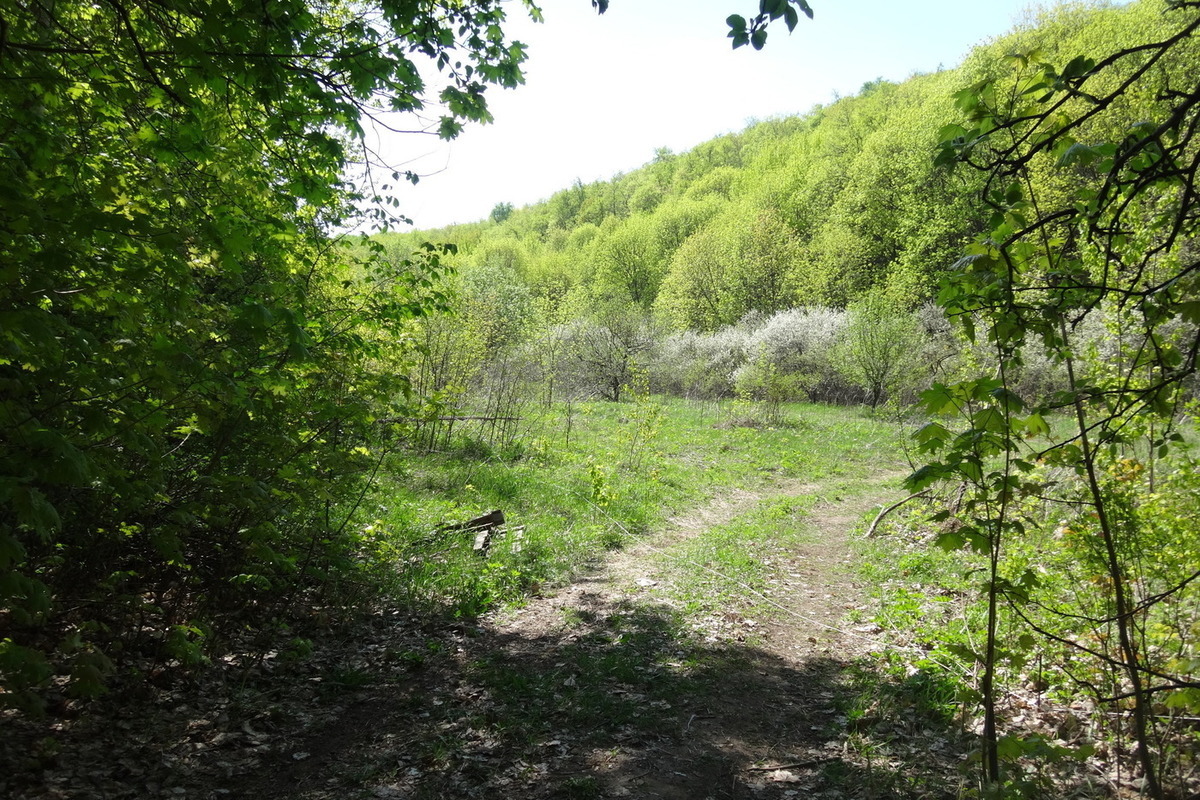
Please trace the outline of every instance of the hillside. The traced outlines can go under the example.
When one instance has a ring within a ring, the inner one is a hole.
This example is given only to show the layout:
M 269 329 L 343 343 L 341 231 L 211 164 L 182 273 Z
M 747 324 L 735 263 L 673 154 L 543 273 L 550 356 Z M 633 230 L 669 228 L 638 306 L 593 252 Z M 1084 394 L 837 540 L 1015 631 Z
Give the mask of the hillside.
M 672 330 L 712 331 L 734 323 L 753 310 L 767 315 L 796 306 L 843 306 L 878 286 L 908 309 L 935 298 L 939 281 L 986 226 L 980 194 L 983 174 L 935 168 L 934 160 L 943 127 L 963 121 L 954 94 L 987 78 L 1009 73 L 1011 53 L 1032 53 L 1052 64 L 1082 52 L 1110 52 L 1171 28 L 1153 2 L 1124 6 L 1068 5 L 1042 11 L 1024 25 L 975 49 L 959 67 L 894 83 L 881 80 L 864 85 L 859 93 L 800 116 L 762 121 L 679 154 L 661 150 L 652 162 L 605 182 L 568 186 L 540 204 L 518 209 L 500 203 L 488 221 L 408 234 L 385 234 L 378 239 L 401 253 L 423 240 L 454 243 L 463 278 L 480 271 L 507 276 L 570 318 L 597 304 L 621 303 L 646 311 Z M 1076 134 L 1081 141 L 1110 134 L 1113 126 L 1134 123 L 1152 111 L 1156 89 L 1147 84 L 1101 127 L 1084 125 Z M 1040 175 L 1036 190 L 1064 190 L 1061 176 Z M 1085 182 L 1091 175 L 1082 169 L 1076 179 Z

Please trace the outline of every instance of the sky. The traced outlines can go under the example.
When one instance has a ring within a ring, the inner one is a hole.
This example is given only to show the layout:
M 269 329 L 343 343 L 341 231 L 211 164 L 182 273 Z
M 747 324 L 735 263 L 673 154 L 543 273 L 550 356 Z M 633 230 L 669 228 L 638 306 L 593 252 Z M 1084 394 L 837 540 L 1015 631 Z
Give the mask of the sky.
M 744 129 L 753 120 L 806 113 L 814 107 L 857 92 L 864 83 L 880 77 L 898 82 L 913 74 L 956 66 L 974 45 L 1003 34 L 1029 13 L 1030 0 L 812 0 L 814 20 L 803 18 L 790 36 L 781 20 L 772 25 L 765 49 L 731 48 L 725 18 L 735 12 L 749 18 L 758 10 L 756 0 L 612 0 L 607 14 L 597 15 L 588 0 L 541 0 L 545 23 L 533 24 L 516 1 L 509 5 L 509 35 L 529 45 L 525 84 L 513 90 L 488 89 L 494 124 L 469 126 L 454 142 L 444 143 L 431 136 L 377 132 L 376 146 L 389 163 L 424 175 L 418 185 L 398 187 L 399 212 L 412 219 L 417 230 L 484 219 L 501 201 L 520 207 L 536 203 L 579 180 L 588 183 L 635 170 L 651 160 L 659 147 L 680 153 L 719 135 Z

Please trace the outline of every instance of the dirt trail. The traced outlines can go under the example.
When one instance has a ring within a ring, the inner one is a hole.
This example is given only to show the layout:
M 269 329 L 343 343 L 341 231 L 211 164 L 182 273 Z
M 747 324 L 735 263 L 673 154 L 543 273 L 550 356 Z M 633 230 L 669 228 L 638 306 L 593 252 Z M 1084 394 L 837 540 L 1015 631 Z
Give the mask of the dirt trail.
M 262 798 L 414 798 L 483 797 L 588 799 L 618 797 L 684 799 L 850 797 L 840 786 L 867 786 L 873 780 L 846 750 L 847 707 L 854 702 L 851 661 L 874 645 L 868 628 L 847 631 L 843 616 L 863 601 L 848 569 L 850 533 L 867 510 L 897 491 L 883 474 L 854 496 L 819 500 L 805 521 L 808 542 L 774 558 L 773 612 L 747 619 L 747 606 L 711 610 L 706 620 L 677 607 L 666 571 L 677 546 L 772 499 L 821 492 L 824 487 L 796 482 L 758 492 L 735 491 L 672 521 L 667 527 L 607 559 L 594 573 L 510 611 L 455 630 L 429 629 L 424 646 L 440 651 L 418 668 L 388 683 L 372 685 L 314 736 L 298 739 L 293 749 L 305 756 L 294 764 L 282 753 L 265 779 L 231 786 L 226 796 Z
M 271 654 L 232 685 L 215 672 L 208 682 L 143 703 L 112 706 L 93 724 L 60 727 L 55 752 L 31 728 L 0 748 L 0 762 L 20 763 L 28 778 L 14 777 L 14 798 L 222 798 L 343 800 L 478 798 L 591 800 L 616 796 L 678 800 L 868 796 L 844 787 L 875 785 L 878 773 L 847 750 L 855 658 L 872 647 L 871 630 L 843 622 L 845 613 L 863 601 L 849 569 L 849 535 L 868 509 L 898 494 L 891 475 L 880 475 L 853 495 L 818 499 L 804 519 L 806 543 L 773 554 L 769 614 L 747 602 L 731 608 L 684 609 L 672 587 L 671 559 L 689 540 L 773 500 L 831 491 L 829 487 L 795 482 L 757 492 L 731 491 L 608 558 L 596 571 L 519 609 L 483 620 L 452 622 L 383 611 L 340 644 L 296 662 Z
M 709 622 L 699 660 L 693 658 L 691 692 L 677 698 L 671 710 L 677 712 L 647 738 L 612 748 L 594 748 L 580 763 L 590 771 L 587 796 L 686 798 L 798 797 L 819 785 L 818 773 L 832 763 L 841 764 L 842 745 L 838 736 L 846 689 L 840 674 L 850 660 L 877 646 L 870 627 L 845 624 L 846 611 L 863 605 L 862 594 L 848 567 L 851 559 L 850 534 L 868 509 L 889 493 L 891 474 L 881 475 L 868 491 L 846 499 L 820 500 L 806 522 L 811 534 L 802 545 L 776 560 L 768 619 L 747 620 L 738 608 L 719 610 Z M 593 631 L 642 614 L 673 612 L 669 580 L 662 571 L 677 544 L 748 512 L 763 500 L 821 492 L 819 485 L 796 482 L 762 492 L 735 492 L 671 521 L 668 527 L 610 558 L 596 574 L 491 620 L 489 626 L 514 660 L 536 660 L 539 649 L 586 638 Z
M 804 524 L 813 533 L 806 542 L 774 566 L 781 577 L 771 597 L 780 618 L 761 627 L 756 623 L 756 645 L 783 658 L 800 661 L 816 652 L 827 653 L 836 645 L 839 653 L 857 652 L 873 642 L 838 625 L 846 610 L 860 605 L 860 592 L 847 568 L 851 559 L 850 534 L 867 510 L 879 504 L 877 494 L 888 491 L 884 481 L 895 475 L 880 476 L 876 490 L 846 499 L 821 500 Z M 654 603 L 668 593 L 669 586 L 663 584 L 662 561 L 673 557 L 672 549 L 686 540 L 747 513 L 764 500 L 822 492 L 819 484 L 795 482 L 757 492 L 734 490 L 701 507 L 669 520 L 666 528 L 609 557 L 597 572 L 554 592 L 535 598 L 518 610 L 497 615 L 489 622 L 500 632 L 536 638 L 564 628 L 564 618 L 573 618 L 572 611 L 618 608 L 632 601 Z

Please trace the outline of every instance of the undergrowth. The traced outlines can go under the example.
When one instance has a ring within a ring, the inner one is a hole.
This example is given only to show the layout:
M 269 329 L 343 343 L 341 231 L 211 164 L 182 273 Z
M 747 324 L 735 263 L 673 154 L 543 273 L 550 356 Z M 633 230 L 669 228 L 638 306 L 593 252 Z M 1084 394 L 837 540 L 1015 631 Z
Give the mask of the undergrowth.
M 745 424 L 747 404 L 638 398 L 637 402 L 576 404 L 551 415 L 520 446 L 498 451 L 462 433 L 438 452 L 396 452 L 372 504 L 364 510 L 360 525 L 377 579 L 405 604 L 470 617 L 566 580 L 600 559 L 605 551 L 622 547 L 682 509 L 708 501 L 718 490 L 753 489 L 781 481 L 861 474 L 871 462 L 864 454 L 890 452 L 895 439 L 891 427 L 856 410 L 814 405 L 787 405 L 773 426 Z M 473 535 L 438 530 L 446 524 L 462 522 L 495 509 L 504 511 L 509 534 L 498 536 L 484 555 L 473 549 Z M 724 544 L 710 540 L 702 546 L 716 548 L 710 557 L 727 566 L 744 557 L 735 530 Z M 764 512 L 768 517 L 751 525 L 774 525 L 770 515 L 791 514 L 786 503 Z
M 1070 791 L 1096 797 L 1139 793 L 1140 775 L 1128 752 L 1131 703 L 1124 697 L 1111 610 L 1104 600 L 1106 575 L 1097 555 L 1099 540 L 1092 515 L 1033 497 L 1018 507 L 1025 533 L 1009 540 L 1000 579 L 1008 586 L 998 637 L 997 676 L 1003 691 L 1001 753 L 1005 770 L 1005 797 L 1038 797 Z M 1200 489 L 1200 470 L 1187 454 L 1156 464 L 1157 475 L 1150 476 L 1143 460 L 1117 454 L 1106 462 L 1106 488 L 1121 516 L 1128 569 L 1144 602 L 1138 611 L 1139 649 L 1160 676 L 1155 697 L 1156 759 L 1163 776 L 1186 796 L 1197 789 L 1198 695 L 1195 689 L 1173 685 L 1168 674 L 1195 676 L 1200 666 L 1194 644 L 1200 631 L 1200 597 L 1193 581 L 1200 558 L 1194 497 Z M 977 680 L 986 621 L 984 597 L 986 556 L 967 549 L 943 549 L 934 542 L 956 523 L 938 512 L 955 504 L 953 489 L 940 499 L 890 520 L 882 537 L 860 542 L 860 571 L 874 592 L 873 619 L 895 647 L 887 659 L 892 670 L 932 676 L 954 688 L 954 706 L 965 730 L 979 733 Z M 1030 477 L 1069 487 L 1074 474 L 1039 464 Z

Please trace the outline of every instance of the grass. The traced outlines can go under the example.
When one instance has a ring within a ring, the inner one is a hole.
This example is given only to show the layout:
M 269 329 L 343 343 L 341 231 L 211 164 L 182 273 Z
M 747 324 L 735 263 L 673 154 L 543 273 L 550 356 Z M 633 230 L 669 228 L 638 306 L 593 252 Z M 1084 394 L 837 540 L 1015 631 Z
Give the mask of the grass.
M 360 524 L 379 561 L 390 564 L 392 589 L 407 603 L 469 617 L 568 579 L 612 549 L 622 547 L 679 511 L 707 502 L 717 491 L 757 490 L 789 480 L 854 480 L 866 474 L 877 460 L 896 458 L 895 428 L 854 409 L 806 405 L 787 406 L 781 425 L 757 428 L 738 423 L 745 409 L 734 405 L 653 398 L 618 404 L 602 402 L 576 404 L 570 416 L 553 414 L 503 455 L 471 438 L 454 439 L 441 453 L 396 453 L 374 502 Z M 521 542 L 500 539 L 483 558 L 473 551 L 468 535 L 435 533 L 439 524 L 465 520 L 497 508 L 503 510 L 510 526 L 526 526 Z M 723 563 L 736 556 L 739 540 L 754 535 L 753 528 L 781 524 L 807 500 L 799 498 L 780 502 L 761 519 L 747 521 L 747 531 L 727 530 L 728 541 L 707 543 L 715 548 L 712 558 Z
M 551 748 L 639 750 L 646 741 L 667 741 L 696 722 L 692 736 L 708 736 L 709 705 L 745 735 L 768 715 L 771 733 L 754 747 L 766 765 L 794 748 L 805 753 L 832 740 L 844 742 L 849 754 L 821 767 L 820 786 L 852 795 L 868 786 L 868 796 L 945 796 L 934 785 L 938 771 L 897 746 L 897 738 L 913 733 L 944 736 L 957 707 L 956 687 L 938 673 L 884 658 L 871 664 L 815 655 L 802 663 L 779 657 L 758 645 L 753 622 L 778 613 L 766 600 L 800 547 L 821 542 L 813 513 L 879 489 L 879 469 L 902 468 L 897 428 L 855 409 L 792 405 L 774 427 L 746 425 L 747 407 L 654 400 L 658 408 L 599 403 L 575 407 L 568 438 L 562 418 L 551 418 L 505 458 L 477 443 L 453 444 L 441 453 L 398 458 L 372 525 L 397 566 L 398 593 L 431 607 L 468 617 L 570 578 L 602 557 L 689 510 L 716 511 L 696 522 L 652 568 L 659 588 L 589 608 L 563 608 L 562 629 L 504 641 L 503 646 L 478 649 L 462 661 L 459 685 L 474 687 L 478 702 L 430 707 L 431 724 L 505 743 L 521 752 L 548 753 Z M 502 540 L 483 559 L 470 551 L 469 543 L 429 535 L 438 522 L 467 519 L 502 507 L 510 523 L 527 527 L 519 550 Z M 913 556 L 900 567 L 880 550 L 881 572 L 932 584 L 938 565 Z M 601 797 L 604 788 L 594 775 L 565 773 L 556 777 L 558 797 Z M 462 742 L 422 739 L 417 765 L 448 773 L 447 758 Z M 725 763 L 724 732 L 693 741 L 716 762 Z M 400 669 L 455 660 L 415 652 L 399 654 Z M 722 706 L 728 696 L 747 700 Z M 735 490 L 751 493 L 743 503 Z

